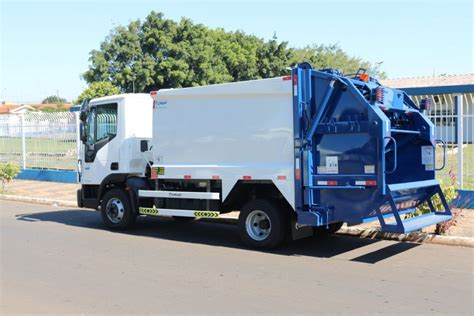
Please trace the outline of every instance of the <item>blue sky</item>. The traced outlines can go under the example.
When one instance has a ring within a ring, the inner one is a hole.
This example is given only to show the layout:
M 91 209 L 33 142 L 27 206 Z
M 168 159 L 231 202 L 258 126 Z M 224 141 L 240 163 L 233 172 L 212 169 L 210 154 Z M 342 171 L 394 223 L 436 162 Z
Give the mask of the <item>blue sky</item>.
M 39 102 L 46 96 L 58 93 L 69 100 L 75 98 L 87 85 L 79 76 L 87 69 L 89 52 L 97 47 L 115 25 L 126 24 L 131 20 L 142 19 L 152 10 L 164 12 L 166 18 L 177 20 L 184 16 L 211 27 L 222 27 L 228 30 L 240 30 L 268 39 L 276 32 L 278 38 L 289 42 L 290 46 L 298 47 L 314 43 L 321 44 L 337 43 L 348 53 L 373 62 L 383 61 L 381 68 L 391 77 L 430 76 L 434 74 L 456 74 L 473 72 L 473 28 L 473 5 L 471 0 L 440 1 L 434 0 L 411 0 L 386 1 L 380 0 L 346 1 L 263 1 L 215 1 L 211 0 L 195 1 L 131 1 L 108 0 L 84 1 L 20 1 L 0 0 L 0 98 L 13 102 Z

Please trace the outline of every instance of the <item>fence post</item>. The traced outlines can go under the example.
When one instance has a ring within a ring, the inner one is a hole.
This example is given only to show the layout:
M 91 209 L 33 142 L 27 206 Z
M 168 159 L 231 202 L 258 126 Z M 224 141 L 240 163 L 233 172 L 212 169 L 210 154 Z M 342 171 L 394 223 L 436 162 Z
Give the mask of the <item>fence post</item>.
M 21 114 L 20 119 L 21 125 L 20 123 L 21 128 L 22 146 L 22 168 L 25 169 L 26 169 L 26 142 L 25 129 L 25 125 L 24 114 Z
M 76 163 L 79 159 L 80 151 L 80 146 L 81 142 L 80 137 L 80 124 L 79 113 L 81 112 L 74 112 L 75 116 L 76 130 Z
M 463 123 L 463 99 L 462 94 L 457 94 L 459 95 L 455 95 L 456 114 L 457 128 L 457 138 L 458 152 L 457 150 L 458 158 L 458 177 L 459 185 L 460 189 L 463 189 L 463 132 L 464 128 Z

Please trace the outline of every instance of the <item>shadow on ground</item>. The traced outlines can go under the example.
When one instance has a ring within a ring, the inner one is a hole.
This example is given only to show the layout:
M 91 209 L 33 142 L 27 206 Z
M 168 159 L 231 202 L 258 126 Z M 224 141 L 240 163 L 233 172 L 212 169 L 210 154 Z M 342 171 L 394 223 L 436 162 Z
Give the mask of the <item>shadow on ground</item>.
M 237 225 L 213 222 L 195 221 L 183 223 L 168 218 L 140 217 L 133 229 L 123 232 L 115 232 L 132 236 L 142 236 L 191 243 L 195 243 L 223 247 L 244 249 L 239 239 Z M 323 237 L 315 237 L 289 242 L 283 247 L 270 252 L 274 254 L 292 256 L 306 256 L 324 258 L 330 258 L 365 246 L 379 242 L 379 240 L 368 239 L 337 235 Z M 40 222 L 52 222 L 77 227 L 105 230 L 101 220 L 99 212 L 80 209 L 72 209 L 35 213 L 28 213 L 16 215 L 18 220 L 35 223 Z M 397 242 L 385 247 L 349 260 L 357 262 L 373 264 L 419 246 L 418 244 Z

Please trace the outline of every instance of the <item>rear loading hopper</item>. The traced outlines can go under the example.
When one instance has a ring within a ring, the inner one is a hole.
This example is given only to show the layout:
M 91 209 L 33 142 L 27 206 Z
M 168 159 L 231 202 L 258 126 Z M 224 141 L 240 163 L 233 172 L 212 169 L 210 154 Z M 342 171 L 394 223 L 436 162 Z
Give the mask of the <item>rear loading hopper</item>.
M 452 216 L 439 184 L 435 177 L 436 162 L 435 155 L 436 144 L 434 125 L 423 115 L 421 111 L 403 91 L 384 87 L 362 71 L 351 77 L 341 76 L 336 70 L 315 71 L 306 63 L 292 70 L 295 150 L 295 206 L 299 224 L 318 226 L 338 222 L 357 224 L 378 219 L 384 232 L 407 233 L 430 225 L 449 220 Z M 402 214 L 413 213 L 419 205 L 427 202 L 432 212 L 421 216 L 410 216 L 404 220 Z M 442 210 L 435 210 L 431 201 L 436 194 L 440 196 L 443 206 Z

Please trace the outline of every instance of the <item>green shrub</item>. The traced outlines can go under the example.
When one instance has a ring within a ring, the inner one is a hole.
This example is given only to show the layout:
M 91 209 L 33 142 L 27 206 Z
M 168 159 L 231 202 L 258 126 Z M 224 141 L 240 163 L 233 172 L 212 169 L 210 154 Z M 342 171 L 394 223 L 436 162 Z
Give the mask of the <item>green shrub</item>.
M 20 173 L 20 169 L 18 165 L 16 163 L 12 162 L 9 162 L 5 163 L 0 163 L 0 180 L 2 185 L 1 189 L 1 193 L 5 193 L 5 185 L 18 175 Z
M 455 185 L 443 185 L 442 180 L 438 180 L 440 181 L 441 188 L 446 200 L 449 204 L 456 196 L 456 192 L 454 186 Z M 436 195 L 432 197 L 432 202 L 435 209 L 436 210 L 441 210 L 445 209 L 438 194 L 436 194 Z M 430 212 L 429 204 L 426 202 L 419 206 L 417 210 L 419 215 L 420 214 L 425 214 Z

